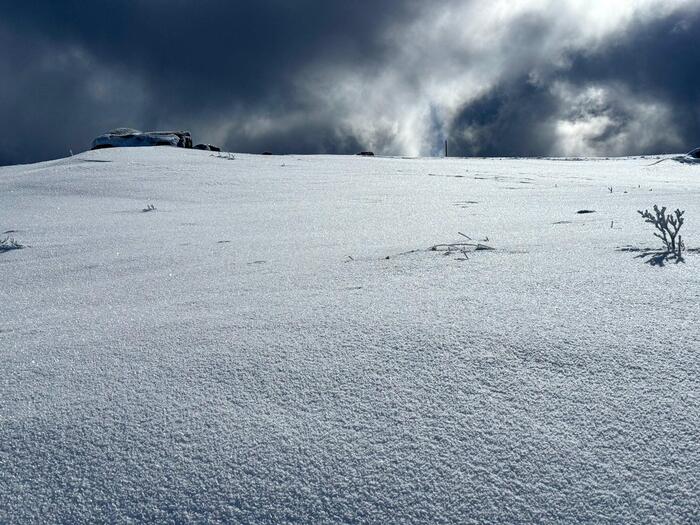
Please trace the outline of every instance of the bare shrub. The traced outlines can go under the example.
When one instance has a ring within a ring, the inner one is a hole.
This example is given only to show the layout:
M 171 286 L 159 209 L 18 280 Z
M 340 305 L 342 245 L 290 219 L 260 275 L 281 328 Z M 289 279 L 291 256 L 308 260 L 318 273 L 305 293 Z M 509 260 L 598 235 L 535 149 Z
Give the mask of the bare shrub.
M 659 208 L 656 204 L 653 207 L 653 213 L 648 210 L 637 210 L 646 222 L 652 224 L 656 229 L 654 235 L 663 241 L 666 252 L 673 255 L 678 259 L 682 259 L 682 251 L 686 248 L 679 233 L 684 221 L 683 216 L 685 212 L 677 209 L 671 214 L 666 214 L 666 207 Z

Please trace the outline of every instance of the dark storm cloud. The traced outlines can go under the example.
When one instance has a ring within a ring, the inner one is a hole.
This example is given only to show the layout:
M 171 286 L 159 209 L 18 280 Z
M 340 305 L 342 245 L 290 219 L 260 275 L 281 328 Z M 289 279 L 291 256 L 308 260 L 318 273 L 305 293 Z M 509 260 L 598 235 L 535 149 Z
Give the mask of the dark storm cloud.
M 107 120 L 131 116 L 129 109 L 137 98 L 122 80 L 105 75 L 104 79 L 121 88 L 116 94 L 100 103 L 91 91 L 92 83 L 101 74 L 99 69 L 77 50 L 65 47 L 58 48 L 40 40 L 31 41 L 5 30 L 0 26 L 0 104 L 0 116 L 3 132 L 0 136 L 0 164 L 66 156 L 72 147 L 76 152 L 84 149 L 85 143 L 79 139 L 89 133 L 97 114 Z
M 331 1 L 323 0 L 200 1 L 128 0 L 119 2 L 53 1 L 0 1 L 0 118 L 6 131 L 0 138 L 0 164 L 46 159 L 85 149 L 93 137 L 114 127 L 191 129 L 196 140 L 219 143 L 232 151 L 251 151 L 351 153 L 368 147 L 387 154 L 434 154 L 444 138 L 449 137 L 453 154 L 484 155 L 619 154 L 685 149 L 700 143 L 698 92 L 700 52 L 694 38 L 700 31 L 700 6 L 690 3 L 665 11 L 652 2 L 632 23 L 616 26 L 598 39 L 576 35 L 580 13 L 563 1 L 519 13 L 515 6 L 493 17 L 492 2 L 453 0 L 431 3 L 414 0 Z
M 565 76 L 569 81 L 579 84 L 597 82 L 615 87 L 622 86 L 632 97 L 655 100 L 665 104 L 670 108 L 673 125 L 681 137 L 686 138 L 688 149 L 700 143 L 700 47 L 697 42 L 700 31 L 700 7 L 693 12 L 680 14 L 637 27 L 622 41 L 613 42 L 606 49 L 594 54 L 579 54 L 573 57 L 572 66 Z M 663 151 L 671 146 L 662 129 L 659 133 L 656 143 L 651 146 L 654 151 Z M 634 153 L 644 153 L 637 149 Z
M 455 155 L 474 156 L 541 156 L 549 154 L 556 139 L 550 127 L 539 125 L 543 116 L 556 114 L 558 109 L 557 103 L 547 89 L 530 83 L 527 78 L 521 77 L 508 84 L 500 86 L 467 106 L 453 122 L 449 136 L 450 148 Z
M 254 108 L 272 116 L 283 116 L 293 110 L 310 114 L 311 129 L 303 137 L 296 128 L 287 129 L 288 137 L 280 136 L 281 130 L 272 131 L 269 137 L 247 137 L 233 131 L 233 139 L 251 151 L 273 147 L 280 151 L 355 150 L 358 144 L 330 122 L 314 122 L 315 104 L 299 93 L 296 84 L 298 74 L 316 64 L 335 64 L 366 68 L 378 67 L 386 50 L 382 38 L 384 30 L 409 15 L 415 6 L 413 1 L 381 0 L 350 2 L 330 2 L 323 0 L 271 0 L 255 2 L 199 1 L 195 2 L 150 0 L 121 2 L 49 1 L 39 2 L 0 2 L 0 65 L 4 74 L 1 104 L 4 126 L 18 130 L 1 144 L 0 162 L 21 161 L 65 154 L 69 146 L 81 150 L 97 134 L 109 128 L 126 125 L 143 128 L 168 127 L 193 127 L 200 139 L 207 140 L 206 121 L 221 118 L 222 113 L 243 121 Z M 37 127 L 43 128 L 37 137 L 31 131 Z M 54 129 L 59 136 L 52 140 L 49 131 Z
M 572 153 L 557 149 L 558 139 L 555 127 L 557 122 L 585 122 L 603 116 L 606 124 L 586 138 L 588 150 L 602 154 L 636 154 L 684 151 L 700 143 L 700 49 L 697 45 L 697 37 L 700 33 L 700 7 L 658 19 L 633 24 L 625 33 L 614 35 L 593 50 L 579 50 L 568 52 L 562 66 L 545 68 L 545 73 L 534 79 L 526 74 L 504 80 L 483 96 L 465 106 L 451 123 L 449 134 L 455 148 L 465 155 L 546 155 Z M 667 110 L 666 126 L 648 129 L 641 122 L 649 108 L 659 104 Z M 576 100 L 576 96 L 591 87 L 599 89 L 602 96 L 591 100 Z M 565 94 L 555 86 L 566 86 Z
M 18 3 L 2 10 L 6 24 L 27 37 L 80 46 L 102 63 L 139 72 L 154 87 L 171 86 L 186 90 L 205 88 L 208 94 L 214 97 L 233 92 L 245 102 L 262 95 L 281 91 L 278 82 L 288 80 L 299 65 L 308 60 L 370 61 L 381 52 L 377 37 L 388 21 L 404 15 L 411 2 L 384 0 L 369 2 L 328 2 L 317 0 L 270 0 L 255 2 L 200 0 L 196 2 L 147 0 L 105 3 L 65 0 L 60 2 Z

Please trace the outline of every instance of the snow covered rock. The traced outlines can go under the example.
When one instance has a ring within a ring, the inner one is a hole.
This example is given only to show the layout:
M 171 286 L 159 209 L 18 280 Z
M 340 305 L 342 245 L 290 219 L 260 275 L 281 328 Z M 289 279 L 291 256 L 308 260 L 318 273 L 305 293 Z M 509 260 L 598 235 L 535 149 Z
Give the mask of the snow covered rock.
M 222 150 L 218 147 L 210 144 L 198 144 L 194 146 L 194 149 L 202 150 L 207 151 L 211 151 L 218 152 Z
M 188 148 L 192 148 L 192 141 L 191 134 L 186 131 L 157 131 L 143 132 L 129 128 L 118 128 L 102 135 L 93 140 L 92 146 L 92 150 L 113 147 L 133 147 L 156 146 L 168 146 Z
M 700 163 L 700 148 L 697 148 L 690 151 L 684 155 L 673 158 L 678 161 L 685 164 L 696 164 Z

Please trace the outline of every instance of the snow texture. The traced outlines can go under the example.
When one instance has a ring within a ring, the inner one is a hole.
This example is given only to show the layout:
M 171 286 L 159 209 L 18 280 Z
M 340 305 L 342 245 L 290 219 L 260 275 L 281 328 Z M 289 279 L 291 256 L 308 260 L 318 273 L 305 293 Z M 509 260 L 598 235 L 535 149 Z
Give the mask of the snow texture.
M 687 210 L 683 236 L 689 249 L 700 247 L 700 166 L 644 159 L 421 159 L 314 156 L 227 156 L 176 148 L 113 148 L 40 164 L 0 168 L 0 230 L 27 247 L 0 253 L 0 523 L 178 522 L 317 523 L 503 522 L 688 523 L 700 522 L 700 309 L 700 255 L 688 252 L 685 263 L 653 267 L 630 251 L 659 245 L 636 211 L 656 204 Z M 469 242 L 458 232 L 496 249 L 445 254 L 427 248 L 440 243 Z

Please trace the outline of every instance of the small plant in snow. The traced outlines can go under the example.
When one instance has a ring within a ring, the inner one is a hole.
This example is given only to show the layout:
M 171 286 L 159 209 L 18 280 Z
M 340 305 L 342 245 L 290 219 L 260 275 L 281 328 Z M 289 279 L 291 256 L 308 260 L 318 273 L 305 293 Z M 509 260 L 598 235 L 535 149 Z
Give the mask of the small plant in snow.
M 645 222 L 653 224 L 657 231 L 653 234 L 663 241 L 666 252 L 676 257 L 677 260 L 682 260 L 682 251 L 686 248 L 679 233 L 684 221 L 683 216 L 685 212 L 677 208 L 673 214 L 666 214 L 666 207 L 659 208 L 656 204 L 653 207 L 653 213 L 648 210 L 638 210 L 638 213 L 644 218 Z
M 14 238 L 6 237 L 3 239 L 0 238 L 0 253 L 3 252 L 24 248 L 25 246 L 16 241 Z
M 149 204 L 141 211 L 145 213 L 148 212 L 156 211 L 156 207 L 152 204 Z

